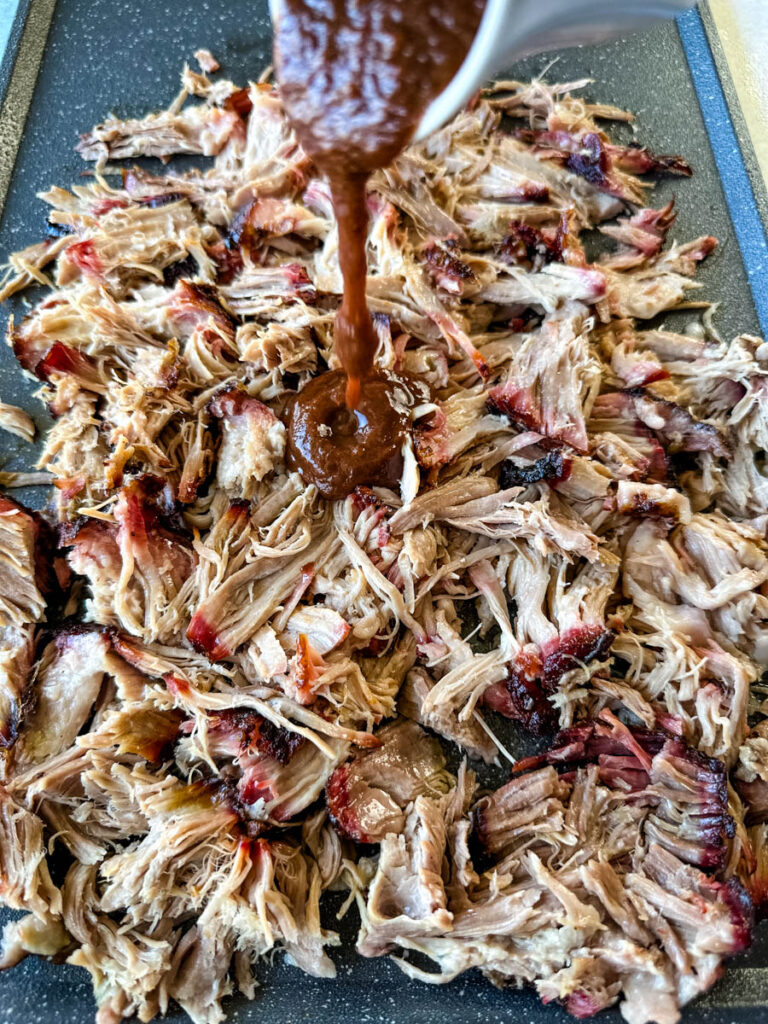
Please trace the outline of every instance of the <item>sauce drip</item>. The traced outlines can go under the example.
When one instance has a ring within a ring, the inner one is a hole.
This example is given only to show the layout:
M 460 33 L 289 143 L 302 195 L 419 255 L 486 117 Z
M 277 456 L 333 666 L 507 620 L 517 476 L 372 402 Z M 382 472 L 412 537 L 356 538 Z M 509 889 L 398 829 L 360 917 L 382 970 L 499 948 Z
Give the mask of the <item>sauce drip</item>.
M 356 408 L 361 398 L 361 382 L 370 375 L 378 342 L 366 300 L 367 259 L 365 249 L 368 217 L 365 194 L 367 174 L 332 176 L 331 183 L 333 203 L 339 230 L 339 257 L 344 283 L 343 299 L 334 324 L 334 338 L 336 351 L 347 376 L 345 399 L 349 408 Z
M 339 255 L 345 294 L 334 325 L 335 347 L 345 373 L 343 395 L 335 378 L 332 392 L 348 409 L 361 411 L 365 393 L 378 381 L 368 404 L 370 415 L 383 418 L 376 431 L 388 448 L 404 436 L 385 411 L 392 408 L 389 380 L 371 376 L 377 341 L 366 299 L 367 180 L 372 172 L 389 164 L 410 140 L 427 105 L 442 91 L 461 66 L 479 24 L 486 0 L 282 0 L 275 41 L 275 65 L 284 106 L 305 151 L 328 177 L 339 231 Z M 306 447 L 289 438 L 289 462 L 300 450 L 314 454 L 295 464 L 307 481 L 329 480 L 329 466 L 313 459 L 330 459 L 341 475 L 330 489 L 340 495 L 343 460 L 332 456 L 334 442 L 351 457 L 356 457 L 339 431 L 342 419 L 321 421 L 332 432 L 321 444 Z M 320 411 L 315 399 L 321 386 L 312 381 L 293 402 L 288 429 L 311 439 L 320 421 L 312 418 Z M 358 482 L 380 482 L 371 466 L 359 466 L 353 474 Z M 394 433 L 385 437 L 387 422 Z

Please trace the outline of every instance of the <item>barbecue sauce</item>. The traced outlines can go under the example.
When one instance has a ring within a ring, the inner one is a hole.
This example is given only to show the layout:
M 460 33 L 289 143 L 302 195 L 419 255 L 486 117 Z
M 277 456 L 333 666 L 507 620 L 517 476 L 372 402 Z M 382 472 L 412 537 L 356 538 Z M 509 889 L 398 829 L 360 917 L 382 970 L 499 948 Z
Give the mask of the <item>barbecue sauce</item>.
M 372 172 L 389 164 L 410 140 L 425 109 L 455 75 L 469 49 L 482 16 L 485 0 L 281 0 L 275 40 L 275 63 L 283 104 L 304 149 L 329 180 L 339 232 L 339 257 L 344 283 L 343 300 L 334 325 L 334 343 L 344 372 L 313 379 L 294 400 L 289 413 L 288 461 L 327 496 L 342 497 L 354 483 L 395 483 L 402 469 L 402 449 L 411 415 L 392 396 L 397 384 L 385 376 L 372 376 L 377 341 L 366 299 L 367 180 Z M 332 416 L 330 402 L 339 402 Z
M 344 497 L 359 485 L 373 482 L 394 487 L 399 481 L 403 466 L 402 450 L 408 432 L 411 409 L 429 398 L 427 386 L 403 374 L 382 373 L 366 377 L 356 408 L 350 410 L 344 401 L 348 378 L 342 370 L 334 370 L 312 379 L 290 403 L 287 412 L 288 441 L 287 454 L 289 463 L 301 473 L 305 480 L 311 480 L 323 496 L 330 498 Z

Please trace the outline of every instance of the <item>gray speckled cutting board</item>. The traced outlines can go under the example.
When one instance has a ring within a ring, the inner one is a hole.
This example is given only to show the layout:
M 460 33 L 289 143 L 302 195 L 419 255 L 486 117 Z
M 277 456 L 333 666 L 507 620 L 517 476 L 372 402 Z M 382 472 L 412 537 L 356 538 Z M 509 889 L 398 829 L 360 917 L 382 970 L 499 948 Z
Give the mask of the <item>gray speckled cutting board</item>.
M 0 255 L 41 239 L 46 209 L 34 194 L 54 183 L 66 185 L 76 180 L 85 167 L 72 149 L 77 136 L 110 111 L 129 117 L 166 104 L 177 91 L 180 67 L 200 45 L 209 48 L 222 63 L 223 73 L 237 80 L 253 77 L 270 61 L 270 31 L 265 2 L 152 0 L 33 0 L 26 24 L 20 14 L 11 34 L 11 50 L 21 55 L 15 65 L 10 54 L 0 71 L 0 202 L 5 173 L 8 189 L 0 227 Z M 676 26 L 666 25 L 639 39 L 562 53 L 548 72 L 549 80 L 594 77 L 589 94 L 635 111 L 639 138 L 659 152 L 681 152 L 695 165 L 695 177 L 659 184 L 659 203 L 676 194 L 680 214 L 673 234 L 682 240 L 704 233 L 717 235 L 721 246 L 701 271 L 702 297 L 723 303 L 716 322 L 724 335 L 759 331 L 759 319 L 745 267 L 746 260 L 760 308 L 765 287 L 762 264 L 765 240 L 757 227 L 753 242 L 735 232 L 728 204 L 747 221 L 754 211 L 752 196 L 729 179 L 726 199 L 694 83 L 703 94 L 719 161 L 740 156 L 710 116 L 716 98 L 705 73 L 711 72 L 692 15 L 683 26 L 684 48 Z M 500 992 L 473 974 L 441 988 L 409 981 L 387 960 L 364 961 L 350 953 L 355 928 L 354 911 L 342 927 L 344 946 L 333 954 L 340 971 L 336 982 L 317 981 L 284 964 L 280 956 L 263 969 L 264 986 L 254 1003 L 232 1003 L 231 1021 L 291 1024 L 317 1020 L 334 1024 L 496 1024 L 500 1022 L 562 1024 L 570 1018 L 556 1006 L 542 1007 L 532 992 Z M 0 978 L 0 1019 L 17 1024 L 83 1024 L 93 1019 L 94 1005 L 85 971 L 30 959 Z M 740 1024 L 768 1019 L 768 939 L 762 930 L 751 953 L 735 962 L 726 982 L 685 1013 L 685 1021 L 707 1024 Z M 34 384 L 22 378 L 8 349 L 0 349 L 0 399 L 28 408 L 41 431 L 50 421 L 33 398 Z M 35 458 L 31 447 L 10 436 L 0 438 L 0 469 L 28 469 Z M 550 56 L 529 59 L 509 72 L 518 78 L 537 74 L 553 60 Z M 0 310 L 0 327 L 10 314 L 24 315 L 23 299 Z M 30 490 L 21 497 L 36 505 L 43 496 Z M 22 133 L 23 110 L 28 102 L 30 110 Z M 599 1019 L 617 1023 L 615 1011 Z M 31 5 L 20 0 L 22 15 Z M 187 1019 L 176 1011 L 169 1020 Z

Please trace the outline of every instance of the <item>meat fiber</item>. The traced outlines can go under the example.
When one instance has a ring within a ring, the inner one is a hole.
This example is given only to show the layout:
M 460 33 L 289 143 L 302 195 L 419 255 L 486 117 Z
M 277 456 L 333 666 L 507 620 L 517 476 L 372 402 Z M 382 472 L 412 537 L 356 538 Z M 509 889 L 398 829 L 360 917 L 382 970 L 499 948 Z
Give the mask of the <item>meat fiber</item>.
M 364 920 L 357 943 L 357 951 L 364 956 L 377 956 L 388 951 L 409 933 L 419 938 L 440 933 L 450 928 L 452 915 L 447 909 L 444 885 L 441 875 L 441 863 L 445 840 L 445 827 L 440 803 L 419 795 L 398 830 L 381 836 L 382 844 L 377 871 L 369 891 Z
M 142 156 L 166 158 L 173 154 L 199 154 L 211 156 L 219 153 L 233 134 L 242 131 L 242 123 L 236 112 L 201 106 L 188 108 L 184 113 L 151 115 L 143 120 L 125 121 L 109 120 L 82 136 L 77 149 L 85 159 L 95 159 L 103 164 L 108 158 L 115 159 Z
M 539 336 L 532 336 L 516 355 L 513 371 L 507 381 L 491 390 L 488 400 L 492 408 L 509 416 L 511 420 L 544 435 L 552 441 L 565 442 L 579 451 L 586 451 L 588 446 L 585 419 L 597 394 L 599 370 L 590 357 L 584 336 L 581 332 L 582 322 L 579 317 L 572 320 L 546 320 Z
M 619 219 L 615 225 L 608 225 L 600 228 L 601 233 L 619 243 L 620 247 L 618 252 L 609 256 L 606 262 L 611 266 L 626 269 L 638 265 L 655 256 L 660 252 L 669 230 L 675 221 L 674 202 L 670 201 L 663 209 L 644 209 L 629 217 Z
M 415 721 L 439 734 L 446 739 L 451 740 L 465 750 L 471 757 L 491 763 L 496 759 L 498 751 L 495 743 L 484 727 L 477 711 L 473 718 L 461 721 L 454 708 L 445 704 L 438 704 L 425 712 L 424 707 L 425 701 L 435 682 L 424 669 L 416 668 L 409 672 L 399 694 L 398 709 L 402 715 Z
M 43 823 L 37 816 L 15 802 L 3 788 L 0 792 L 0 859 L 2 883 L 1 890 L 4 904 L 14 909 L 29 910 L 41 919 L 61 913 L 61 895 L 51 879 L 43 841 Z
M 158 478 L 148 475 L 128 482 L 121 490 L 115 508 L 114 524 L 96 520 L 76 528 L 71 544 L 65 537 L 65 545 L 69 547 L 68 560 L 74 571 L 86 576 L 90 585 L 89 618 L 106 625 L 120 625 L 128 631 L 148 639 L 167 637 L 178 631 L 182 611 L 191 589 L 191 575 L 196 560 L 187 539 L 177 528 L 172 493 Z
M 5 758 L 18 737 L 25 696 L 29 685 L 31 672 L 34 660 L 34 628 L 30 626 L 20 627 L 7 626 L 2 629 L 2 637 L 0 641 L 0 745 L 3 749 Z

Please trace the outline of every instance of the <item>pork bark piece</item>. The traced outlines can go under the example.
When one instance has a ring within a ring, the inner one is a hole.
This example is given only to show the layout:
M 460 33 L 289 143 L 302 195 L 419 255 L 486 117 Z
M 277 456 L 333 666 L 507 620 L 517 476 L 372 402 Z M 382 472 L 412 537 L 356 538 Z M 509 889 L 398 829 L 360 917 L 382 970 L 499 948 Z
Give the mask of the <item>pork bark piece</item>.
M 526 769 L 545 762 L 571 771 L 575 766 L 596 761 L 599 780 L 605 785 L 644 794 L 643 802 L 650 810 L 643 827 L 646 837 L 684 861 L 708 870 L 724 868 L 729 855 L 730 843 L 735 833 L 734 821 L 730 814 L 726 771 L 722 761 L 704 755 L 678 738 L 672 738 L 662 732 L 628 728 L 607 711 L 597 720 L 581 723 L 559 734 L 548 752 L 517 764 Z M 495 850 L 498 846 L 493 833 L 499 826 L 493 814 L 482 812 L 478 821 L 480 837 Z M 503 788 L 494 795 L 494 800 L 504 799 Z
M 235 354 L 232 349 L 238 321 L 223 306 L 217 289 L 213 286 L 195 284 L 187 280 L 180 280 L 168 300 L 168 314 L 175 327 L 184 335 L 190 335 L 197 331 L 202 332 L 216 355 L 216 348 L 223 349 L 231 356 Z
M 550 699 L 557 691 L 563 676 L 577 668 L 601 661 L 608 655 L 616 633 L 599 623 L 583 623 L 569 629 L 541 645 L 538 650 L 529 647 L 521 651 L 510 663 L 507 678 L 488 687 L 482 698 L 484 704 L 507 717 L 519 721 L 532 733 L 539 734 L 553 731 L 557 725 L 557 711 Z
M 90 619 L 106 625 L 118 625 L 130 633 L 148 640 L 167 639 L 179 630 L 185 610 L 185 601 L 193 586 L 192 572 L 196 559 L 187 535 L 180 530 L 176 507 L 171 489 L 159 478 L 149 473 L 129 481 L 120 489 L 114 511 L 114 523 L 92 520 L 75 524 L 74 530 L 65 530 L 62 543 L 70 548 L 68 555 L 69 565 L 78 573 L 87 577 L 91 593 L 87 606 Z
M 399 721 L 384 727 L 375 735 L 381 742 L 381 747 L 360 753 L 336 769 L 326 785 L 326 802 L 333 821 L 342 835 L 361 843 L 378 843 L 389 833 L 399 834 L 404 827 L 407 806 L 420 794 L 438 793 L 445 761 L 439 742 L 413 722 Z
M 529 464 L 521 465 L 518 461 L 511 459 L 502 463 L 499 479 L 500 488 L 504 490 L 516 487 L 525 487 L 543 480 L 551 481 L 553 485 L 568 479 L 571 471 L 571 461 L 563 456 L 561 451 L 553 450 Z
M 708 452 L 727 459 L 731 453 L 727 442 L 722 432 L 714 424 L 699 421 L 687 410 L 673 402 L 655 397 L 642 389 L 634 389 L 628 392 L 636 414 L 643 423 L 658 434 L 671 451 Z
M 224 769 L 231 781 L 235 783 L 235 790 L 245 817 L 258 821 L 268 817 L 280 821 L 287 821 L 303 811 L 317 799 L 332 772 L 347 755 L 349 747 L 346 742 L 332 741 L 329 745 L 334 753 L 330 757 L 296 733 L 277 727 L 256 713 L 243 709 L 235 709 L 214 714 L 208 717 L 206 743 L 207 751 L 218 760 L 224 758 L 231 759 L 232 767 Z M 235 781 L 233 770 L 239 770 L 240 778 Z
M 690 502 L 685 495 L 674 489 L 658 484 L 643 483 L 625 480 L 620 480 L 617 485 L 616 498 L 616 509 L 623 514 L 639 518 L 648 517 L 657 517 L 671 524 L 681 523 L 685 524 L 691 522 L 691 511 Z
M 671 401 L 659 398 L 642 388 L 634 388 L 627 391 L 603 394 L 598 397 L 592 408 L 593 430 L 613 429 L 621 435 L 635 436 L 639 441 L 643 434 L 658 437 L 668 452 L 708 452 L 718 457 L 729 458 L 732 453 L 722 430 L 712 423 L 700 421 L 691 412 Z

